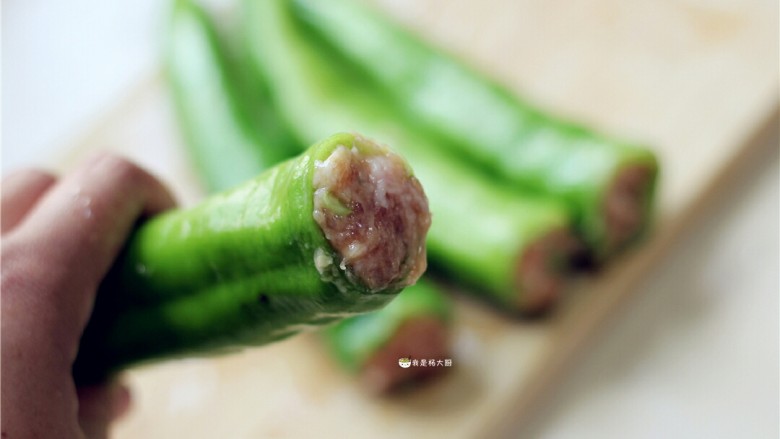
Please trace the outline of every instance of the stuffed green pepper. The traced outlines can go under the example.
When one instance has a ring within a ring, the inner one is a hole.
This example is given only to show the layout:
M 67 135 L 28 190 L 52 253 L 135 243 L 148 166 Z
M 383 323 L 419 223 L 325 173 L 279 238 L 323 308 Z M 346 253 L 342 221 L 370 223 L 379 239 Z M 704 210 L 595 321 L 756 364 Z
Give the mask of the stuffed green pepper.
M 254 177 L 264 170 L 299 153 L 302 148 L 290 137 L 275 113 L 269 106 L 264 90 L 255 81 L 247 80 L 247 73 L 240 57 L 230 51 L 226 39 L 219 34 L 211 17 L 196 3 L 189 0 L 174 0 L 167 32 L 165 58 L 166 74 L 180 128 L 192 158 L 209 191 L 221 191 Z
M 393 302 L 381 310 L 343 320 L 323 330 L 323 336 L 329 349 L 337 360 L 349 371 L 359 376 L 364 386 L 372 392 L 381 393 L 391 392 L 440 374 L 446 371 L 447 367 L 401 367 L 400 360 L 405 358 L 412 360 L 439 360 L 452 359 L 450 333 L 453 311 L 451 302 L 431 282 L 421 280 L 416 285 L 405 288 Z
M 333 58 L 349 63 L 371 80 L 381 98 L 397 103 L 407 123 L 415 124 L 448 141 L 436 143 L 462 158 L 479 164 L 492 175 L 499 175 L 512 184 L 564 200 L 581 238 L 585 241 L 596 260 L 602 260 L 632 242 L 646 227 L 649 220 L 658 166 L 654 154 L 643 146 L 598 134 L 582 126 L 557 118 L 517 98 L 509 91 L 440 50 L 433 47 L 364 5 L 352 0 L 290 0 L 288 5 L 310 34 L 310 38 L 319 40 Z
M 362 136 L 341 133 L 316 144 L 300 156 L 272 168 L 244 185 L 211 197 L 191 209 L 171 211 L 148 220 L 134 232 L 117 264 L 101 286 L 93 315 L 84 334 L 73 371 L 80 382 L 102 379 L 106 374 L 134 363 L 162 357 L 192 355 L 230 347 L 265 344 L 294 334 L 306 327 L 325 324 L 353 314 L 377 310 L 390 301 L 401 289 L 414 283 L 426 267 L 425 235 L 430 223 L 426 195 L 404 159 Z

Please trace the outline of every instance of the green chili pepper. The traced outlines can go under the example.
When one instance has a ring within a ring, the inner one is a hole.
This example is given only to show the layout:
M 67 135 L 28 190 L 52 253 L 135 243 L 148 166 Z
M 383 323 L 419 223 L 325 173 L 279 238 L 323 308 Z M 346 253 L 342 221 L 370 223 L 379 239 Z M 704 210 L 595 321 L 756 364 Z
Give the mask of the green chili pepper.
M 360 377 L 367 388 L 378 393 L 385 393 L 415 382 L 421 378 L 445 372 L 446 368 L 400 368 L 399 363 L 402 358 L 431 359 L 443 360 L 451 357 L 450 342 L 450 329 L 453 315 L 452 302 L 429 282 L 419 281 L 416 285 L 406 288 L 387 306 L 379 311 L 346 319 L 324 329 L 322 335 L 331 354 L 350 372 Z
M 292 12 L 307 25 L 307 30 L 343 62 L 351 63 L 369 77 L 385 99 L 393 100 L 402 110 L 408 123 L 417 124 L 449 141 L 438 144 L 468 160 L 482 165 L 489 173 L 500 176 L 521 187 L 557 197 L 567 204 L 579 233 L 599 260 L 623 247 L 641 233 L 649 219 L 657 171 L 656 158 L 650 151 L 635 144 L 602 136 L 584 127 L 559 119 L 517 99 L 512 93 L 364 6 L 350 0 L 291 0 Z
M 379 311 L 346 319 L 326 328 L 322 331 L 328 345 L 336 358 L 349 370 L 357 372 L 365 365 L 369 358 L 389 342 L 400 327 L 409 320 L 420 317 L 433 318 L 445 324 L 450 324 L 452 317 L 452 303 L 428 281 L 420 281 L 415 285 L 407 288 L 387 306 Z
M 433 148 L 430 139 L 397 124 L 394 110 L 365 91 L 359 77 L 323 54 L 323 49 L 296 27 L 282 1 L 246 1 L 242 12 L 250 55 L 256 67 L 270 83 L 276 106 L 300 138 L 307 140 L 335 130 L 357 130 L 387 141 L 412 164 L 428 195 L 433 219 L 427 242 L 431 261 L 456 278 L 478 286 L 483 295 L 508 310 L 537 311 L 551 304 L 560 289 L 558 283 L 565 260 L 573 249 L 566 237 L 569 225 L 566 210 L 554 201 L 523 196 L 516 191 L 492 183 L 460 162 Z
M 210 18 L 198 5 L 189 0 L 175 0 L 167 36 L 166 59 L 166 71 L 182 133 L 198 168 L 209 190 L 218 191 L 226 189 L 255 176 L 267 168 L 300 152 L 304 147 L 297 145 L 285 130 L 275 113 L 268 105 L 263 90 L 255 87 L 253 82 L 242 80 L 246 74 L 239 57 L 232 57 Z
M 155 358 L 196 354 L 233 346 L 260 345 L 287 337 L 307 326 L 325 324 L 353 314 L 376 310 L 390 301 L 405 286 L 415 282 L 424 264 L 424 230 L 427 226 L 427 211 L 415 216 L 404 210 L 396 213 L 389 225 L 375 222 L 373 226 L 401 240 L 404 236 L 396 228 L 417 227 L 423 231 L 418 243 L 406 241 L 407 253 L 390 258 L 380 253 L 380 263 L 399 266 L 390 276 L 377 280 L 356 268 L 343 252 L 335 247 L 331 229 L 325 230 L 317 215 L 326 215 L 326 220 L 360 222 L 362 218 L 327 212 L 327 208 L 317 204 L 315 192 L 335 190 L 317 182 L 323 175 L 338 178 L 358 162 L 333 162 L 347 147 L 362 160 L 385 156 L 401 160 L 384 148 L 357 135 L 339 134 L 318 143 L 301 156 L 272 168 L 248 183 L 207 199 L 193 209 L 169 211 L 145 222 L 133 233 L 122 256 L 100 289 L 93 316 L 85 332 L 73 372 L 80 382 L 101 379 L 105 374 L 134 363 Z M 333 194 L 356 211 L 369 210 L 369 205 L 352 196 L 356 184 L 378 186 L 364 180 Z M 419 188 L 410 171 L 394 184 Z

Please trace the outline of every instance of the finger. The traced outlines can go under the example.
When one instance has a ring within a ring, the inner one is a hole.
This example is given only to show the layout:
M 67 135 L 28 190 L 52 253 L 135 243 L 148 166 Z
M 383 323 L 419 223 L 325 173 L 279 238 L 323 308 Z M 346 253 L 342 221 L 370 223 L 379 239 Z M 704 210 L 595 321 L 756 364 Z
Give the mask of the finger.
M 174 202 L 170 194 L 158 180 L 132 163 L 113 155 L 102 155 L 81 166 L 50 189 L 28 215 L 24 222 L 14 230 L 5 245 L 17 250 L 24 262 L 23 268 L 13 273 L 18 277 L 10 286 L 27 293 L 34 288 L 38 294 L 28 299 L 26 305 L 28 312 L 36 316 L 38 330 L 42 337 L 53 336 L 68 347 L 73 340 L 78 341 L 89 316 L 98 284 L 105 275 L 138 218 L 145 214 L 152 214 L 172 206 Z M 4 291 L 4 300 L 10 295 Z M 13 243 L 25 243 L 14 247 Z M 3 286 L 7 287 L 4 275 Z
M 6 233 L 18 224 L 46 191 L 56 182 L 56 177 L 45 171 L 37 169 L 28 169 L 15 172 L 3 179 L 2 186 L 0 229 L 1 233 Z
M 131 399 L 130 391 L 127 387 L 115 381 L 104 385 L 82 388 L 78 388 L 79 406 L 79 423 L 87 438 L 104 438 L 108 436 L 108 430 L 111 422 L 117 419 L 129 410 Z

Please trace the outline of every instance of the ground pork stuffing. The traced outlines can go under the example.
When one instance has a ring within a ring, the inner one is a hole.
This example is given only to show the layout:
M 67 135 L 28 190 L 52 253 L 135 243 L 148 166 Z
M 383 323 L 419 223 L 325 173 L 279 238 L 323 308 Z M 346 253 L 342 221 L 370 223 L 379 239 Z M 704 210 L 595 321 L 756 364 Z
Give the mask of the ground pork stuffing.
M 388 393 L 439 375 L 447 371 L 448 367 L 422 367 L 400 368 L 399 363 L 399 358 L 444 360 L 451 357 L 449 332 L 445 324 L 436 318 L 430 317 L 417 317 L 411 319 L 403 324 L 392 337 L 390 341 L 377 352 L 368 360 L 361 371 L 361 381 L 368 390 L 375 393 Z
M 372 290 L 381 290 L 391 286 L 405 286 L 413 284 L 426 269 L 425 237 L 430 224 L 430 215 L 427 199 L 419 182 L 413 176 L 401 157 L 362 138 L 357 138 L 358 145 L 340 145 L 326 160 L 315 163 L 314 184 L 314 218 L 341 259 L 335 263 L 350 276 Z
M 623 168 L 615 177 L 604 201 L 604 212 L 607 229 L 607 248 L 611 251 L 617 250 L 634 237 L 644 226 L 648 216 L 648 204 L 645 199 L 648 197 L 653 178 L 652 170 L 646 166 L 635 165 Z
M 559 229 L 543 235 L 525 249 L 519 260 L 517 280 L 519 292 L 518 309 L 522 312 L 529 315 L 536 315 L 546 312 L 557 302 L 565 283 L 571 263 L 575 256 L 582 251 L 582 244 L 566 229 Z

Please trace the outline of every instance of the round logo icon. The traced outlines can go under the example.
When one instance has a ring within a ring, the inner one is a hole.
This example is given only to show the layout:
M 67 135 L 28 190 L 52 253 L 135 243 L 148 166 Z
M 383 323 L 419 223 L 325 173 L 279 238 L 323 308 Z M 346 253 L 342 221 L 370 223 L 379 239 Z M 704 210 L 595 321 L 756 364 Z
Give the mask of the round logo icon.
M 399 358 L 398 362 L 400 367 L 403 368 L 408 368 L 411 366 L 412 362 L 410 358 L 406 357 L 402 358 Z

